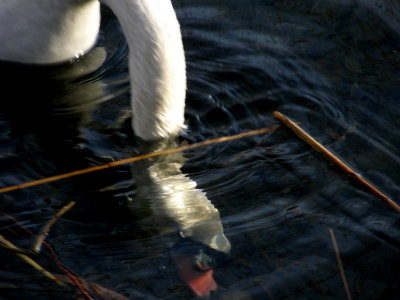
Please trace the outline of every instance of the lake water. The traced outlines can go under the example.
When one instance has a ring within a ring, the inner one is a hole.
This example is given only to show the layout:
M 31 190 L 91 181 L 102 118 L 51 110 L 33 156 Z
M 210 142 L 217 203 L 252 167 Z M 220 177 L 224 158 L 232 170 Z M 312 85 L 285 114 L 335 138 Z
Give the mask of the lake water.
M 188 65 L 188 87 L 186 117 L 188 128 L 177 141 L 154 145 L 140 143 L 131 132 L 126 42 L 117 21 L 107 9 L 103 9 L 102 32 L 96 48 L 82 59 L 56 67 L 30 67 L 1 63 L 0 144 L 0 187 L 8 186 L 178 145 L 183 145 L 279 124 L 271 112 L 277 110 L 295 120 L 312 135 L 395 200 L 400 201 L 400 3 L 395 0 L 289 0 L 175 0 L 174 4 L 181 24 Z M 190 299 L 196 297 L 178 273 L 173 254 L 201 249 L 216 261 L 213 269 L 218 288 L 210 297 L 218 299 L 347 299 L 330 232 L 335 234 L 352 299 L 397 299 L 399 294 L 400 226 L 398 213 L 350 179 L 286 128 L 282 127 L 271 133 L 214 145 L 0 195 L 0 233 L 20 248 L 29 248 L 34 239 L 22 227 L 37 233 L 61 207 L 73 200 L 77 204 L 52 229 L 47 239 L 64 266 L 76 275 L 132 299 Z M 8 250 L 0 249 L 0 299 L 74 299 L 74 293 L 55 285 Z M 54 274 L 64 274 L 47 247 L 35 260 Z M 185 227 L 192 219 L 199 223 L 199 232 Z M 211 247 L 209 234 L 218 237 L 215 247 Z

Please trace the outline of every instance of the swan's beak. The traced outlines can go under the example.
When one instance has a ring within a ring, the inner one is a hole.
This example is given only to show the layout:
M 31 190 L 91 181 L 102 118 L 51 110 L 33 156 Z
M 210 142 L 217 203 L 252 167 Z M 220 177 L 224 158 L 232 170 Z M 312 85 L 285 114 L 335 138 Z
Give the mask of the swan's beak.
M 178 273 L 182 279 L 198 297 L 206 298 L 209 297 L 211 292 L 217 290 L 217 284 L 213 277 L 213 268 L 203 265 L 196 255 L 184 254 L 176 253 L 171 255 L 178 267 Z

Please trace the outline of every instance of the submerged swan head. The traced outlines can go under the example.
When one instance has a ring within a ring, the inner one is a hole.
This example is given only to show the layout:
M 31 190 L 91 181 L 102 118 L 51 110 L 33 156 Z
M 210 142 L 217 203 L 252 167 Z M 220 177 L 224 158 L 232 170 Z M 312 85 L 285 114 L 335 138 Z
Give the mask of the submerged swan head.
M 170 0 L 102 0 L 101 2 L 110 7 L 117 17 L 124 31 L 129 47 L 129 69 L 131 86 L 132 126 L 136 135 L 146 140 L 155 140 L 179 134 L 184 127 L 184 108 L 186 85 L 185 60 L 180 28 Z M 31 64 L 53 64 L 70 60 L 89 51 L 95 43 L 99 31 L 100 19 L 100 2 L 96 0 L 2 0 L 0 4 L 0 60 Z

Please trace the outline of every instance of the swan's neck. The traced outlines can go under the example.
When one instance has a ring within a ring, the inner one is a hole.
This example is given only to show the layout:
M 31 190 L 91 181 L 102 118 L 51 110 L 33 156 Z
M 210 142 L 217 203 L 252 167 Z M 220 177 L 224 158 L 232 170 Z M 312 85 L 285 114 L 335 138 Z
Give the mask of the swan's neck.
M 12 61 L 26 63 L 45 64 L 62 62 L 80 55 L 89 50 L 95 42 L 98 34 L 100 19 L 99 2 L 95 0 L 64 0 L 60 1 L 44 0 L 36 0 L 32 1 L 20 0 L 6 0 L 0 2 L 0 39 L 1 43 L 0 52 L 0 60 Z
M 128 41 L 130 52 L 129 62 L 130 66 L 131 89 L 133 120 L 133 127 L 137 135 L 144 139 L 149 140 L 164 138 L 178 133 L 182 130 L 184 119 L 184 106 L 186 87 L 186 79 L 185 60 L 179 24 L 170 0 L 103 0 L 114 12 L 122 26 Z
M 184 106 L 186 86 L 185 60 L 179 24 L 176 17 L 170 0 L 101 0 L 114 11 L 122 26 L 128 41 L 130 51 L 129 62 L 133 119 L 133 129 L 138 136 L 146 140 L 158 139 L 178 134 L 183 127 L 184 117 Z M 98 33 L 100 16 L 99 1 L 92 0 L 0 0 L 0 60 L 4 60 L 40 64 L 61 62 L 77 56 L 90 49 L 95 42 Z

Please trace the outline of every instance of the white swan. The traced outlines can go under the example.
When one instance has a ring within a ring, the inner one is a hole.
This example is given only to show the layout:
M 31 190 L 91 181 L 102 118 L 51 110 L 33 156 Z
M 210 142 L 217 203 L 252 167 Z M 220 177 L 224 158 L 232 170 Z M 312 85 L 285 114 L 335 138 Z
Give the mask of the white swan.
M 145 140 L 154 140 L 176 135 L 184 128 L 184 108 L 186 85 L 185 61 L 180 28 L 170 0 L 100 0 L 111 8 L 117 17 L 124 31 L 129 47 L 129 67 L 131 87 L 132 124 L 135 134 Z M 98 34 L 100 21 L 100 2 L 96 0 L 0 0 L 0 60 L 32 64 L 52 64 L 67 61 L 88 52 L 95 43 Z

